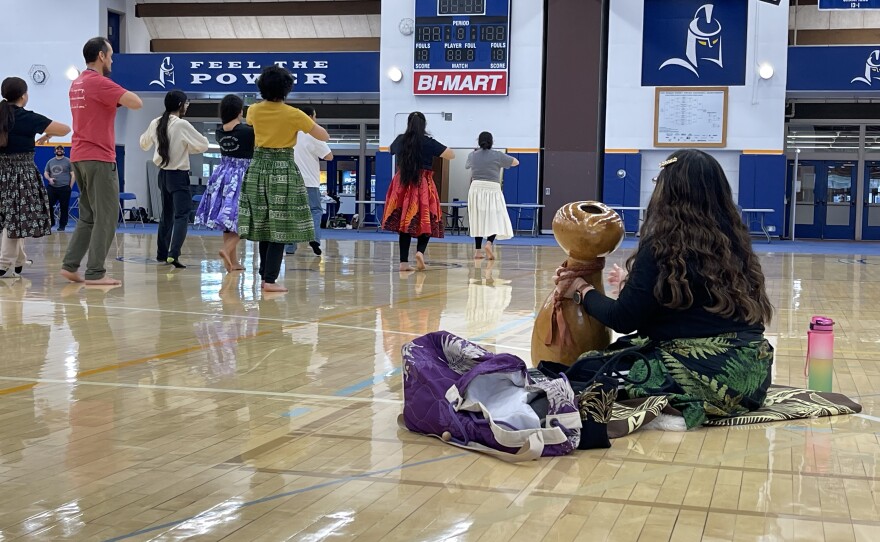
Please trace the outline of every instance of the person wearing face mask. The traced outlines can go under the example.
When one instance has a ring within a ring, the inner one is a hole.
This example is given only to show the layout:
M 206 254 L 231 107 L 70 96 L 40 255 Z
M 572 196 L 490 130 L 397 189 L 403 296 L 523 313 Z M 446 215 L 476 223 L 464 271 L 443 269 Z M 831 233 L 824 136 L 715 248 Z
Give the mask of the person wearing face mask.
M 106 276 L 105 261 L 115 235 L 119 214 L 119 185 L 115 147 L 115 119 L 118 106 L 136 110 L 144 105 L 138 96 L 115 83 L 108 77 L 111 72 L 113 49 L 106 37 L 97 37 L 89 40 L 83 47 L 83 56 L 87 67 L 71 84 L 69 98 L 74 129 L 70 157 L 80 190 L 79 217 L 64 258 L 61 276 L 72 282 L 83 282 L 87 285 L 120 285 L 121 281 Z M 86 254 L 88 254 L 85 276 L 79 275 L 78 270 Z
M 44 169 L 43 175 L 49 183 L 48 192 L 50 211 L 54 210 L 55 204 L 59 205 L 58 227 L 57 231 L 61 232 L 65 231 L 69 216 L 69 208 L 72 188 L 75 182 L 75 175 L 72 170 L 72 165 L 69 159 L 65 157 L 64 147 L 59 145 L 55 149 L 55 158 L 49 160 Z
M 8 76 L 0 85 L 1 98 L 0 105 L 0 231 L 0 278 L 14 278 L 18 276 L 27 262 L 23 247 L 23 238 L 48 236 L 51 231 L 50 211 L 47 194 L 34 161 L 35 139 L 36 134 L 45 134 L 38 140 L 42 145 L 52 136 L 62 136 L 70 133 L 70 127 L 24 108 L 28 102 L 28 86 L 22 78 Z
M 179 260 L 181 249 L 187 235 L 188 219 L 191 208 L 191 200 L 189 174 L 190 168 L 189 154 L 201 154 L 209 148 L 209 141 L 187 121 L 182 119 L 185 114 L 189 104 L 186 94 L 179 90 L 172 90 L 165 95 L 165 113 L 151 122 L 147 129 L 140 137 L 140 146 L 145 152 L 155 145 L 153 161 L 160 169 L 158 182 L 162 197 L 162 212 L 158 231 L 157 250 L 157 259 L 172 265 L 177 268 L 186 268 Z

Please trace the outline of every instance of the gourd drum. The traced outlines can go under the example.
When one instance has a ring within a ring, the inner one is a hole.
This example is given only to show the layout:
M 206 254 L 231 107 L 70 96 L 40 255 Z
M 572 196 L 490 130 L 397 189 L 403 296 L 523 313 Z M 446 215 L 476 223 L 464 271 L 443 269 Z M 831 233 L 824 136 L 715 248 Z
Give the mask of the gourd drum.
M 569 203 L 558 210 L 552 222 L 552 227 L 555 239 L 568 256 L 566 265 L 573 270 L 579 270 L 584 279 L 604 294 L 603 274 L 604 258 L 619 246 L 624 236 L 623 222 L 615 211 L 602 203 L 593 201 Z M 555 292 L 551 292 L 536 317 L 531 340 L 531 358 L 534 365 L 541 361 L 554 361 L 570 365 L 585 351 L 605 349 L 610 343 L 611 331 L 589 315 L 570 299 L 556 299 Z M 553 320 L 561 317 L 565 323 L 564 328 Z

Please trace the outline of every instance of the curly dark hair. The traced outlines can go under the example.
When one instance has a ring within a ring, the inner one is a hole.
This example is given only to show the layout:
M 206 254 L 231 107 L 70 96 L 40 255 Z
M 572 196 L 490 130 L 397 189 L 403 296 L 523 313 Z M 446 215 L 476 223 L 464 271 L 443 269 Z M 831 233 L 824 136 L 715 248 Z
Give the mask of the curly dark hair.
M 627 261 L 627 270 L 631 270 L 638 251 L 651 250 L 660 271 L 653 292 L 659 303 L 670 309 L 688 309 L 695 302 L 688 275 L 688 266 L 702 277 L 713 304 L 705 308 L 708 312 L 753 324 L 768 324 L 772 318 L 773 308 L 766 293 L 765 280 L 758 257 L 752 249 L 750 235 L 733 200 L 731 189 L 725 174 L 719 163 L 707 153 L 696 150 L 680 150 L 672 154 L 656 180 L 656 187 L 648 206 L 638 249 Z
M 270 65 L 263 69 L 257 81 L 257 85 L 263 99 L 270 101 L 282 101 L 291 92 L 294 82 L 292 75 L 285 69 L 276 65 Z

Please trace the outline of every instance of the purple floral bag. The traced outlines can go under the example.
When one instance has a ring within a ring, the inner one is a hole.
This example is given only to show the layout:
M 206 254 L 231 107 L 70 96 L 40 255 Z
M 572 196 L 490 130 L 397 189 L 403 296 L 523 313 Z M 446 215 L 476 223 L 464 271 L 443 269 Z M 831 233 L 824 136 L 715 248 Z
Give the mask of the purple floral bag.
M 411 431 L 439 438 L 452 445 L 483 452 L 508 461 L 525 461 L 544 456 L 567 455 L 577 448 L 580 437 L 581 420 L 573 391 L 566 378 L 533 382 L 522 359 L 509 354 L 494 354 L 464 339 L 440 330 L 421 337 L 403 346 L 404 407 L 400 423 Z M 530 404 L 543 403 L 540 416 Z

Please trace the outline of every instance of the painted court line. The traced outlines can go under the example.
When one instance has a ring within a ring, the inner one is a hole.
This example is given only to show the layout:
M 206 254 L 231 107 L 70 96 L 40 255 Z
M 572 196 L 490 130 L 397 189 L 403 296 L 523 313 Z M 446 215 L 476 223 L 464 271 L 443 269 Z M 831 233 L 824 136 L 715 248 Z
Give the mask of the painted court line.
M 401 470 L 470 455 L 468 452 L 425 460 L 409 464 L 404 464 L 393 467 L 350 476 L 274 495 L 269 496 L 239 504 L 234 503 L 234 498 L 219 504 L 194 516 L 133 532 L 106 540 L 105 542 L 116 542 L 144 534 L 168 528 L 172 528 L 193 520 L 197 520 L 210 515 L 216 510 L 225 515 L 242 508 L 300 494 L 314 490 L 341 484 L 360 479 L 389 473 Z
M 400 405 L 404 401 L 395 399 L 373 398 L 353 397 L 334 395 L 307 394 L 291 392 L 277 392 L 254 390 L 174 386 L 167 385 L 137 384 L 87 381 L 72 379 L 35 379 L 29 378 L 0 376 L 0 381 L 25 382 L 31 382 L 24 389 L 40 384 L 54 384 L 79 385 L 139 389 L 149 389 L 188 392 L 236 394 L 259 396 L 304 399 L 319 401 L 336 402 L 341 401 L 390 404 Z
M 865 414 L 854 414 L 854 416 L 876 422 L 880 423 L 880 417 L 873 416 Z

